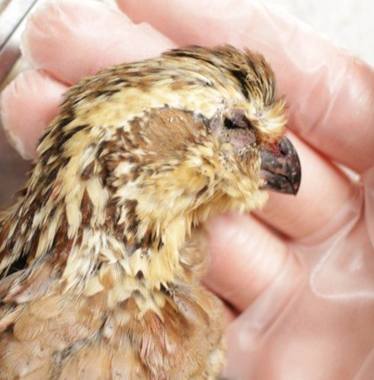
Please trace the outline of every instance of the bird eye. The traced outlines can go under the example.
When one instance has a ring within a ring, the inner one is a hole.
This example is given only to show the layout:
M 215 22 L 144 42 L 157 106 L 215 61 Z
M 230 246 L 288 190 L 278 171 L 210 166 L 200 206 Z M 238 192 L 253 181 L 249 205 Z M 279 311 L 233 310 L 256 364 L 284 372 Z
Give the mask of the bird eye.
M 225 117 L 224 122 L 224 124 L 225 128 L 230 129 L 252 129 L 253 127 L 248 119 L 245 114 L 243 110 L 233 110 L 230 115 L 230 117 Z
M 223 122 L 224 128 L 226 132 L 225 135 L 231 142 L 234 147 L 239 150 L 245 147 L 252 146 L 256 141 L 256 133 L 254 127 L 248 119 L 243 110 L 236 110 L 231 111 L 229 116 L 224 118 Z
M 235 124 L 231 119 L 225 118 L 224 121 L 224 126 L 228 129 L 230 129 L 241 128 L 241 127 Z

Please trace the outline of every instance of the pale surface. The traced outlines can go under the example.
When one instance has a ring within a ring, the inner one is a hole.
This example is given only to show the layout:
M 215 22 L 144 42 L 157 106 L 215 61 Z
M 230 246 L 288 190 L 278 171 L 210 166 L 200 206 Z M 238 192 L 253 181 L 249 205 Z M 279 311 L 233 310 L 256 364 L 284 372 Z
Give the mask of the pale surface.
M 348 50 L 353 54 L 374 66 L 374 29 L 373 25 L 374 9 L 374 2 L 370 0 L 330 0 L 326 1 L 320 0 L 267 0 L 267 3 L 279 6 L 283 8 L 301 20 L 312 26 L 322 34 Z

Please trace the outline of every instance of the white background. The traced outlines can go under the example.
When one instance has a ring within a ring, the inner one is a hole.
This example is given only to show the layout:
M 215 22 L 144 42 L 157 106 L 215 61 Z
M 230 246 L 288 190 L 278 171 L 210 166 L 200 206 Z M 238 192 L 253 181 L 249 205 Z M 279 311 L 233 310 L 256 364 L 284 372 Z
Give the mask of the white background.
M 369 63 L 374 67 L 374 0 L 263 0 L 269 4 L 273 4 L 283 8 L 305 22 L 312 26 L 327 37 L 333 40 L 355 55 Z

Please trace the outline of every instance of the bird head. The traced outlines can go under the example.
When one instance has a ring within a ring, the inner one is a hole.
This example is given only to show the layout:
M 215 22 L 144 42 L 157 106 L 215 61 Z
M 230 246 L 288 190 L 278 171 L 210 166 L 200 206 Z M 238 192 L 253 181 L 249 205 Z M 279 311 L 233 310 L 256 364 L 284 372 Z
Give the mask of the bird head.
M 168 54 L 172 56 L 194 58 L 197 62 L 200 61 L 211 74 L 211 82 L 207 81 L 204 86 L 214 85 L 222 94 L 222 106 L 217 105 L 215 113 L 208 122 L 210 131 L 214 137 L 218 138 L 221 144 L 221 149 L 230 149 L 230 158 L 235 161 L 237 169 L 254 183 L 259 190 L 271 190 L 296 195 L 300 186 L 301 176 L 300 162 L 297 153 L 290 141 L 284 136 L 286 123 L 285 104 L 282 98 L 277 95 L 276 88 L 276 83 L 273 71 L 262 55 L 246 50 L 242 52 L 230 46 L 209 50 L 197 47 L 185 50 L 176 50 Z
M 172 217 L 193 211 L 196 219 L 201 220 L 214 213 L 233 209 L 245 212 L 261 207 L 266 200 L 267 189 L 295 195 L 299 188 L 301 176 L 300 160 L 292 144 L 284 135 L 286 122 L 285 104 L 282 98 L 277 96 L 275 77 L 269 65 L 261 55 L 247 50 L 243 52 L 229 46 L 210 49 L 195 46 L 166 52 L 159 58 L 146 61 L 117 74 L 125 79 L 130 73 L 137 78 L 132 81 L 131 113 L 129 140 L 136 138 L 132 145 L 144 153 L 132 155 L 139 180 L 148 191 L 146 197 L 151 205 L 152 213 L 159 215 L 154 209 L 167 210 L 168 217 Z M 129 176 L 125 175 L 123 183 L 124 193 L 122 199 L 126 198 Z M 129 170 L 128 162 L 124 159 L 125 172 Z M 117 136 L 124 133 L 122 128 Z

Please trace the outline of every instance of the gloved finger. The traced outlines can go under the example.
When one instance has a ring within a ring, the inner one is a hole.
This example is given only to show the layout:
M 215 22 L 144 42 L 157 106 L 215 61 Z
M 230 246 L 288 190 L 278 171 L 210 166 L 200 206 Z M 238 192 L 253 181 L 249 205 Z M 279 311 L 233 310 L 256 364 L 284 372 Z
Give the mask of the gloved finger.
M 224 314 L 225 326 L 227 327 L 237 318 L 238 314 L 232 307 L 226 304 L 224 304 Z
M 62 94 L 68 89 L 65 85 L 36 70 L 29 70 L 18 75 L 3 91 L 1 95 L 0 102 L 1 117 L 3 126 L 7 133 L 12 144 L 24 159 L 30 159 L 34 157 L 36 144 L 41 135 L 44 128 L 51 121 L 58 111 L 58 106 L 62 99 Z
M 250 216 L 231 213 L 220 216 L 212 220 L 208 226 L 211 239 L 211 255 L 212 261 L 204 281 L 206 285 L 240 312 L 246 309 L 287 267 L 287 273 L 285 287 L 291 290 L 300 275 L 300 269 L 296 261 L 290 260 L 287 244 L 278 236 L 274 234 L 257 220 Z
M 174 46 L 173 42 L 146 24 L 134 25 L 123 13 L 100 2 L 86 1 L 51 1 L 39 7 L 29 19 L 26 26 L 22 41 L 23 52 L 33 67 L 44 70 L 56 79 L 69 84 L 73 84 L 83 77 L 96 73 L 101 68 L 117 63 L 129 61 L 140 60 L 154 56 Z
M 270 285 L 230 327 L 228 343 L 228 369 L 226 374 L 234 378 L 275 379 L 292 379 L 315 380 L 315 367 L 319 368 L 319 373 L 323 379 L 371 379 L 356 375 L 373 374 L 373 360 L 367 360 L 374 346 L 373 322 L 374 314 L 374 251 L 371 237 L 373 231 L 364 219 L 364 214 L 370 194 L 361 192 L 357 196 L 346 203 L 339 212 L 339 220 L 346 219 L 345 225 L 319 244 L 290 242 L 291 258 L 295 255 L 299 258 L 302 269 L 301 276 L 292 287 L 287 287 L 287 280 L 295 277 L 285 269 L 283 277 L 279 275 Z M 364 179 L 364 186 L 370 186 L 371 173 L 367 172 Z M 331 223 L 322 226 L 328 230 Z M 265 362 L 272 365 L 258 365 Z
M 42 131 L 58 112 L 58 107 L 62 99 L 61 95 L 68 87 L 60 82 L 71 84 L 83 77 L 93 73 L 105 66 L 119 62 L 142 59 L 173 47 L 172 42 L 146 25 L 136 26 L 122 14 L 98 2 L 62 2 L 52 1 L 38 8 L 28 22 L 23 37 L 23 51 L 34 67 L 41 69 L 58 79 L 60 83 L 35 71 L 31 71 L 17 79 L 2 93 L 2 106 L 0 110 L 3 124 L 16 148 L 24 158 L 35 158 L 35 146 Z
M 374 75 L 373 70 L 321 36 L 311 29 L 291 16 L 277 10 L 259 0 L 240 0 L 233 3 L 229 0 L 204 1 L 198 0 L 183 1 L 167 0 L 117 0 L 118 5 L 127 13 L 134 22 L 147 22 L 172 39 L 180 45 L 195 44 L 206 46 L 228 43 L 238 47 L 246 47 L 261 52 L 271 64 L 277 76 L 279 93 L 284 94 L 289 105 L 289 123 L 292 129 L 325 155 L 361 173 L 374 163 L 374 106 Z
M 256 212 L 256 215 L 264 222 L 293 239 L 300 239 L 312 235 L 316 235 L 316 231 L 321 231 L 317 239 L 323 239 L 324 226 L 337 215 L 342 206 L 355 194 L 355 186 L 341 171 L 295 135 L 289 132 L 290 139 L 293 143 L 298 153 L 301 162 L 302 174 L 301 184 L 297 196 L 284 195 L 279 193 L 269 192 L 269 200 L 262 211 Z M 324 230 L 327 234 L 332 232 Z
M 374 164 L 373 167 L 368 170 L 363 176 L 363 181 L 365 193 L 365 219 L 368 227 L 367 228 L 373 249 L 374 247 Z

